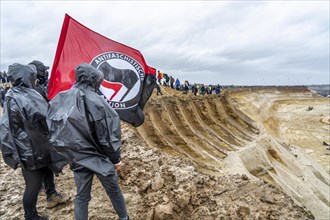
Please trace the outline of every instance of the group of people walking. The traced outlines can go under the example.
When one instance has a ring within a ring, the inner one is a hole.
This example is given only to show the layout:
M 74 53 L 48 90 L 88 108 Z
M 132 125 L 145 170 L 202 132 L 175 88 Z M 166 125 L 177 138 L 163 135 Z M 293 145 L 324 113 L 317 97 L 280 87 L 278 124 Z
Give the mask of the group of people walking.
M 163 84 L 165 86 L 172 87 L 170 88 L 175 89 L 179 90 L 180 84 L 180 80 L 178 78 L 176 79 L 173 77 L 165 73 L 160 73 L 162 72 L 158 71 L 157 80 L 159 85 L 162 85 L 161 80 L 164 79 Z
M 182 85 L 178 77 L 175 81 L 174 77 L 168 75 L 168 74 L 158 71 L 157 79 L 158 83 L 158 85 L 156 82 L 157 95 L 162 94 L 160 87 L 161 84 L 162 86 L 162 79 L 163 81 L 163 86 L 166 86 L 176 90 L 183 91 L 184 94 L 188 94 L 189 90 L 190 91 L 195 95 L 216 94 L 220 94 L 223 88 L 219 84 L 215 85 L 194 84 L 190 84 L 186 79 Z
M 68 197 L 58 193 L 55 187 L 55 175 L 61 172 L 64 166 L 68 163 L 73 172 L 77 190 L 74 206 L 74 215 L 76 220 L 88 220 L 88 205 L 91 198 L 91 188 L 94 174 L 98 177 L 111 201 L 116 212 L 121 220 L 129 219 L 123 195 L 118 183 L 117 171 L 123 166 L 120 153 L 121 141 L 121 135 L 120 118 L 114 109 L 97 93 L 103 78 L 103 73 L 88 64 L 79 64 L 75 70 L 76 81 L 71 89 L 61 92 L 50 101 L 47 98 L 48 68 L 41 61 L 33 61 L 27 65 L 19 64 L 9 65 L 7 77 L 12 86 L 5 95 L 4 106 L 4 113 L 1 118 L 0 131 L 0 146 L 4 162 L 13 169 L 21 168 L 25 183 L 23 199 L 24 216 L 26 220 L 48 219 L 48 217 L 39 215 L 36 206 L 39 193 L 43 186 L 48 197 L 46 207 L 50 208 L 68 202 Z

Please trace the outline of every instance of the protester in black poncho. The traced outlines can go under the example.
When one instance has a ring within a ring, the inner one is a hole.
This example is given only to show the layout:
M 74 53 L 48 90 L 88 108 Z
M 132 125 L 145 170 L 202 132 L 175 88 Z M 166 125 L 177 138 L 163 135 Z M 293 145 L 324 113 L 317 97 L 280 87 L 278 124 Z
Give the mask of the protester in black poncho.
M 28 65 L 14 64 L 9 67 L 8 74 L 8 78 L 12 85 L 5 97 L 4 110 L 4 114 L 1 120 L 0 127 L 0 146 L 5 163 L 14 169 L 21 167 L 23 176 L 25 181 L 25 189 L 23 197 L 24 216 L 26 220 L 37 219 L 49 219 L 46 217 L 39 216 L 36 207 L 39 191 L 41 187 L 45 169 L 51 167 L 54 172 L 60 172 L 65 164 L 63 158 L 54 151 L 48 141 L 48 130 L 46 122 L 47 107 L 48 107 L 47 101 L 38 93 L 34 90 L 36 79 L 36 68 L 32 65 Z
M 117 213 L 121 220 L 126 220 L 128 217 L 125 202 L 119 186 L 116 171 L 122 166 L 120 154 L 121 136 L 120 118 L 114 109 L 97 92 L 103 79 L 103 73 L 88 64 L 81 64 L 75 69 L 76 77 L 76 81 L 74 85 L 71 89 L 59 93 L 50 102 L 47 121 L 51 136 L 50 140 L 59 153 L 63 155 L 69 163 L 73 171 L 77 188 L 77 193 L 74 206 L 75 219 L 80 220 L 88 220 L 88 205 L 91 198 L 91 192 L 92 182 L 94 174 L 99 178 Z
M 46 207 L 48 208 L 52 208 L 60 204 L 67 202 L 69 198 L 57 192 L 56 188 L 55 187 L 55 179 L 54 174 L 51 169 L 45 169 L 44 171 L 43 184 L 44 190 L 46 194 L 47 198 L 46 197 L 47 202 Z M 35 60 L 28 64 L 30 64 L 35 66 L 37 71 L 37 80 L 34 89 L 48 101 L 47 93 L 48 79 L 48 71 L 49 67 L 44 65 L 44 63 L 40 61 L 36 60 Z M 48 102 L 47 105 L 48 107 Z
M 30 64 L 35 66 L 37 71 L 37 82 L 35 88 L 35 90 L 39 92 L 47 101 L 48 99 L 47 95 L 48 77 L 48 71 L 49 67 L 44 65 L 41 61 L 35 60 L 28 64 Z

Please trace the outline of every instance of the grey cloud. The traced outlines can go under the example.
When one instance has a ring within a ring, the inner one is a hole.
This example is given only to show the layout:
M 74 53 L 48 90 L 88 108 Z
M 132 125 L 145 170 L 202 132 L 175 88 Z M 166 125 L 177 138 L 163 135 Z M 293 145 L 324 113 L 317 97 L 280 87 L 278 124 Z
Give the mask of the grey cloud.
M 65 11 L 83 24 L 95 31 L 114 40 L 140 50 L 148 64 L 183 80 L 187 79 L 193 82 L 235 84 L 288 84 L 329 83 L 329 21 L 329 2 L 299 2 L 252 1 L 244 2 L 240 1 L 180 2 L 106 2 L 82 1 L 78 5 L 73 2 L 22 2 L 10 3 L 1 1 L 1 71 L 13 62 L 28 62 L 33 59 L 41 59 L 51 67 Z

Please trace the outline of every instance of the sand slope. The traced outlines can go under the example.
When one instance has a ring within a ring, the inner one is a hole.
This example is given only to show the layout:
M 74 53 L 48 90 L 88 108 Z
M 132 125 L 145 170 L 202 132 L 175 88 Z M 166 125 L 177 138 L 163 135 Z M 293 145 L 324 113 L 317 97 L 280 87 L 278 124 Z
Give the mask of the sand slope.
M 137 130 L 149 145 L 169 151 L 173 150 L 189 158 L 201 172 L 221 175 L 225 171 L 230 174 L 237 173 L 245 174 L 252 178 L 256 177 L 281 188 L 299 204 L 306 206 L 319 219 L 325 219 L 330 218 L 329 213 L 330 205 L 329 152 L 323 142 L 330 143 L 330 126 L 329 122 L 330 110 L 330 103 L 328 99 L 313 93 L 304 87 L 274 87 L 266 88 L 254 87 L 256 88 L 235 89 L 229 90 L 220 95 L 197 96 L 177 94 L 178 98 L 173 98 L 172 92 L 165 88 L 167 96 L 156 99 L 149 103 L 146 109 L 146 123 Z
M 118 174 L 130 215 L 132 219 L 259 219 L 323 219 L 329 219 L 329 214 L 329 156 L 322 143 L 329 142 L 329 128 L 328 119 L 330 107 L 329 100 L 314 94 L 304 88 L 257 88 L 230 90 L 220 95 L 199 96 L 185 95 L 169 88 L 161 87 L 165 96 L 152 96 L 145 109 L 145 123 L 137 129 L 123 123 L 122 128 L 123 141 L 122 156 L 127 166 Z M 0 219 L 23 219 L 21 200 L 24 184 L 19 170 L 13 171 L 0 159 Z M 40 193 L 38 209 L 41 213 L 49 215 L 51 219 L 73 219 L 73 203 L 75 192 L 75 187 L 71 171 L 67 167 L 63 174 L 56 178 L 57 189 L 71 197 L 69 203 L 50 209 L 45 209 L 45 193 Z M 99 181 L 95 177 L 89 211 L 89 219 L 118 219 Z M 307 111 L 310 106 L 312 110 Z

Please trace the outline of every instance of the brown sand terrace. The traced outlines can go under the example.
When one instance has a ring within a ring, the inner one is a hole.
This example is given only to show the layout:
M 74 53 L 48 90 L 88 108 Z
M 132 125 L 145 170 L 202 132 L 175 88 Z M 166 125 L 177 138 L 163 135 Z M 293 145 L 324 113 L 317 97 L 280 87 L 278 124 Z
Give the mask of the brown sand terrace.
M 122 154 L 126 167 L 118 174 L 131 219 L 289 219 L 330 219 L 330 214 L 330 159 L 329 152 L 323 142 L 330 144 L 330 99 L 324 98 L 303 87 L 288 87 L 242 88 L 226 90 L 220 95 L 195 96 L 191 94 L 185 95 L 177 91 L 162 86 L 163 96 L 152 95 L 145 109 L 145 123 L 137 129 L 123 122 L 122 127 L 123 147 Z M 13 171 L 0 159 L 0 219 L 22 219 L 23 213 L 21 201 L 24 183 L 19 170 Z M 38 204 L 39 213 L 50 215 L 50 219 L 73 219 L 73 204 L 75 189 L 72 172 L 67 168 L 56 180 L 58 190 L 71 197 L 69 203 L 50 209 L 45 209 L 45 193 L 40 193 Z M 95 177 L 89 211 L 89 219 L 117 219 L 108 199 L 97 178 Z

